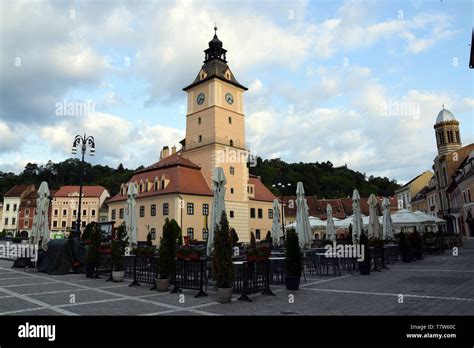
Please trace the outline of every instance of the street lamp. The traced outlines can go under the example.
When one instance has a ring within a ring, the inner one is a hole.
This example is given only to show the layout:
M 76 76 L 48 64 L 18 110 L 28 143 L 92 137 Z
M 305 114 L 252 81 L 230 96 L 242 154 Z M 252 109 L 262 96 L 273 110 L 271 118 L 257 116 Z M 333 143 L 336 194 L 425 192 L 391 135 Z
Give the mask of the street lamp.
M 72 154 L 76 155 L 77 151 L 77 147 L 80 146 L 80 149 L 82 156 L 80 172 L 80 184 L 79 203 L 77 217 L 76 226 L 74 234 L 74 238 L 80 239 L 81 212 L 82 198 L 83 178 L 84 158 L 87 148 L 90 147 L 90 155 L 93 156 L 95 155 L 95 144 L 93 136 L 88 136 L 87 137 L 85 133 L 84 136 L 76 135 L 76 136 L 73 142 L 72 149 Z
M 273 186 L 271 187 L 277 188 L 280 194 L 281 208 L 281 220 L 282 230 L 284 238 L 285 238 L 285 234 L 284 217 L 284 211 L 283 192 L 285 188 L 287 188 L 291 187 L 291 183 L 282 183 L 280 182 L 276 184 L 271 185 Z

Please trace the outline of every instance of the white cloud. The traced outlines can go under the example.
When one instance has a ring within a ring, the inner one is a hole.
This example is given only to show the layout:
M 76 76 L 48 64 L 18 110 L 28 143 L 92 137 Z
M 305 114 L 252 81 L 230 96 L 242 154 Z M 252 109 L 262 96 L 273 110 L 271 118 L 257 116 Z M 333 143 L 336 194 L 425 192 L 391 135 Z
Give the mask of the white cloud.
M 0 153 L 6 152 L 10 152 L 14 150 L 16 150 L 21 146 L 21 142 L 19 140 L 18 134 L 14 134 L 17 133 L 12 129 L 9 126 L 9 125 L 4 122 L 0 121 Z
M 68 156 L 70 152 L 73 140 L 76 134 L 84 134 L 91 135 L 95 138 L 96 154 L 97 160 L 117 166 L 120 162 L 130 168 L 135 168 L 141 165 L 148 165 L 158 160 L 161 148 L 166 145 L 170 146 L 177 145 L 184 135 L 183 131 L 159 125 L 152 126 L 141 123 L 134 124 L 116 115 L 94 112 L 85 117 L 65 119 L 55 125 L 42 128 L 41 134 L 42 140 L 49 144 L 52 150 Z

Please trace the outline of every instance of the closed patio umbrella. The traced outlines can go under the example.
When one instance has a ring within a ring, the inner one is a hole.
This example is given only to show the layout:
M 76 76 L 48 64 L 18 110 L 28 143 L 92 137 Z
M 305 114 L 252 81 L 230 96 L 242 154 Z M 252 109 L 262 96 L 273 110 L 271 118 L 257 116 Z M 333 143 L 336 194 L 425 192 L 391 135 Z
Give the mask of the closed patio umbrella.
M 390 213 L 390 204 L 389 200 L 385 197 L 384 197 L 382 202 L 383 212 L 383 239 L 386 240 L 392 239 L 394 238 L 393 229 L 393 222 Z
M 138 194 L 135 183 L 129 183 L 127 193 L 127 203 L 125 211 L 125 215 L 124 218 L 126 227 L 127 235 L 129 239 L 129 245 L 137 244 L 137 228 L 136 205 L 136 198 Z
M 304 194 L 304 188 L 302 182 L 298 182 L 297 185 L 296 196 L 297 194 L 296 204 L 297 208 L 296 217 L 296 232 L 298 235 L 301 248 L 307 248 L 311 245 L 312 239 L 312 234 L 310 226 L 308 210 L 308 206 Z
M 273 239 L 273 243 L 277 243 L 278 244 L 283 235 L 281 222 L 279 222 L 280 218 L 280 212 L 279 203 L 277 199 L 276 198 L 273 202 L 273 217 L 271 235 Z
M 226 178 L 222 167 L 217 167 L 212 177 L 213 185 L 212 189 L 214 193 L 211 214 L 211 218 L 209 231 L 207 243 L 207 255 L 210 256 L 212 252 L 213 248 L 214 238 L 215 233 L 216 225 L 220 225 L 220 221 L 222 213 L 222 211 L 225 211 L 225 206 Z
M 379 218 L 377 213 L 376 206 L 378 202 L 374 194 L 371 194 L 369 197 L 368 202 L 367 200 L 369 207 L 369 216 L 368 233 L 368 237 L 371 238 L 379 239 L 380 237 L 380 225 Z
M 50 193 L 47 182 L 43 181 L 40 186 L 38 192 L 38 196 L 36 206 L 36 213 L 33 219 L 32 232 L 32 243 L 36 245 L 42 238 L 42 244 L 41 246 L 43 250 L 47 250 L 47 243 L 49 239 L 50 235 L 48 218 L 48 214 L 50 199 Z
M 332 214 L 332 208 L 330 204 L 328 202 L 326 211 L 327 209 L 326 234 L 326 239 L 328 239 L 335 243 L 336 240 L 336 234 L 335 227 Z
M 352 199 L 353 216 L 353 220 L 352 225 L 353 225 L 352 234 L 352 239 L 355 244 L 358 244 L 360 236 L 362 232 L 363 228 L 363 223 L 361 211 L 360 206 L 360 197 L 359 193 L 357 189 L 354 189 Z

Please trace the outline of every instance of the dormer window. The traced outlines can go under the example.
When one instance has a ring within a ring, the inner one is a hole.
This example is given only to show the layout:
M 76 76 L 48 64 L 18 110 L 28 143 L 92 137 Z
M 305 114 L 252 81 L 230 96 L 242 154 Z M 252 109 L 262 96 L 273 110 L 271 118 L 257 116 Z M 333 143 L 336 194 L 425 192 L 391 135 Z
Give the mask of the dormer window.
M 163 178 L 161 181 L 161 189 L 164 189 L 165 187 L 165 181 Z
M 157 191 L 158 189 L 158 183 L 156 180 L 154 183 L 154 190 Z

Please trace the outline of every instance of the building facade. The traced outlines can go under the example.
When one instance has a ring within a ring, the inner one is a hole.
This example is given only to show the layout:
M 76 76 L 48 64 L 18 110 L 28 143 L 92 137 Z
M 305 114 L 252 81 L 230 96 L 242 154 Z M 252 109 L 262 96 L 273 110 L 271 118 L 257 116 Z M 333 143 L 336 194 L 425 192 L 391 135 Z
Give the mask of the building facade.
M 397 198 L 398 205 L 398 209 L 406 209 L 411 211 L 412 207 L 411 203 L 413 198 L 422 190 L 428 185 L 430 181 L 433 176 L 433 173 L 429 171 L 425 171 L 408 182 L 400 188 L 395 191 L 395 194 Z
M 78 211 L 80 186 L 63 186 L 52 195 L 51 208 L 52 213 L 50 223 L 51 231 L 56 232 L 65 232 L 75 230 Z M 83 186 L 81 209 L 81 227 L 84 228 L 89 222 L 99 222 L 99 212 L 105 201 L 110 195 L 108 191 L 102 186 Z
M 454 174 L 452 182 L 446 191 L 451 203 L 451 208 L 453 212 L 457 212 L 459 215 L 456 220 L 456 224 L 461 234 L 467 237 L 474 237 L 474 223 L 473 219 L 474 209 L 474 151 L 471 151 L 470 153 L 460 165 Z
M 2 218 L 0 230 L 4 230 L 15 235 L 19 228 L 20 206 L 22 199 L 31 193 L 35 190 L 35 185 L 16 185 L 4 195 Z
M 438 217 L 445 219 L 447 223 L 447 231 L 450 233 L 462 233 L 463 217 L 462 200 L 453 201 L 457 196 L 462 197 L 462 191 L 457 191 L 455 182 L 453 185 L 455 176 L 459 173 L 458 169 L 474 149 L 474 144 L 470 144 L 466 146 L 462 146 L 459 127 L 459 123 L 451 112 L 443 108 L 439 113 L 436 120 L 436 124 L 434 125 L 438 154 L 434 160 L 433 166 L 436 188 L 436 193 L 438 197 Z M 472 176 L 472 172 L 467 171 L 460 182 L 470 182 L 468 179 Z

